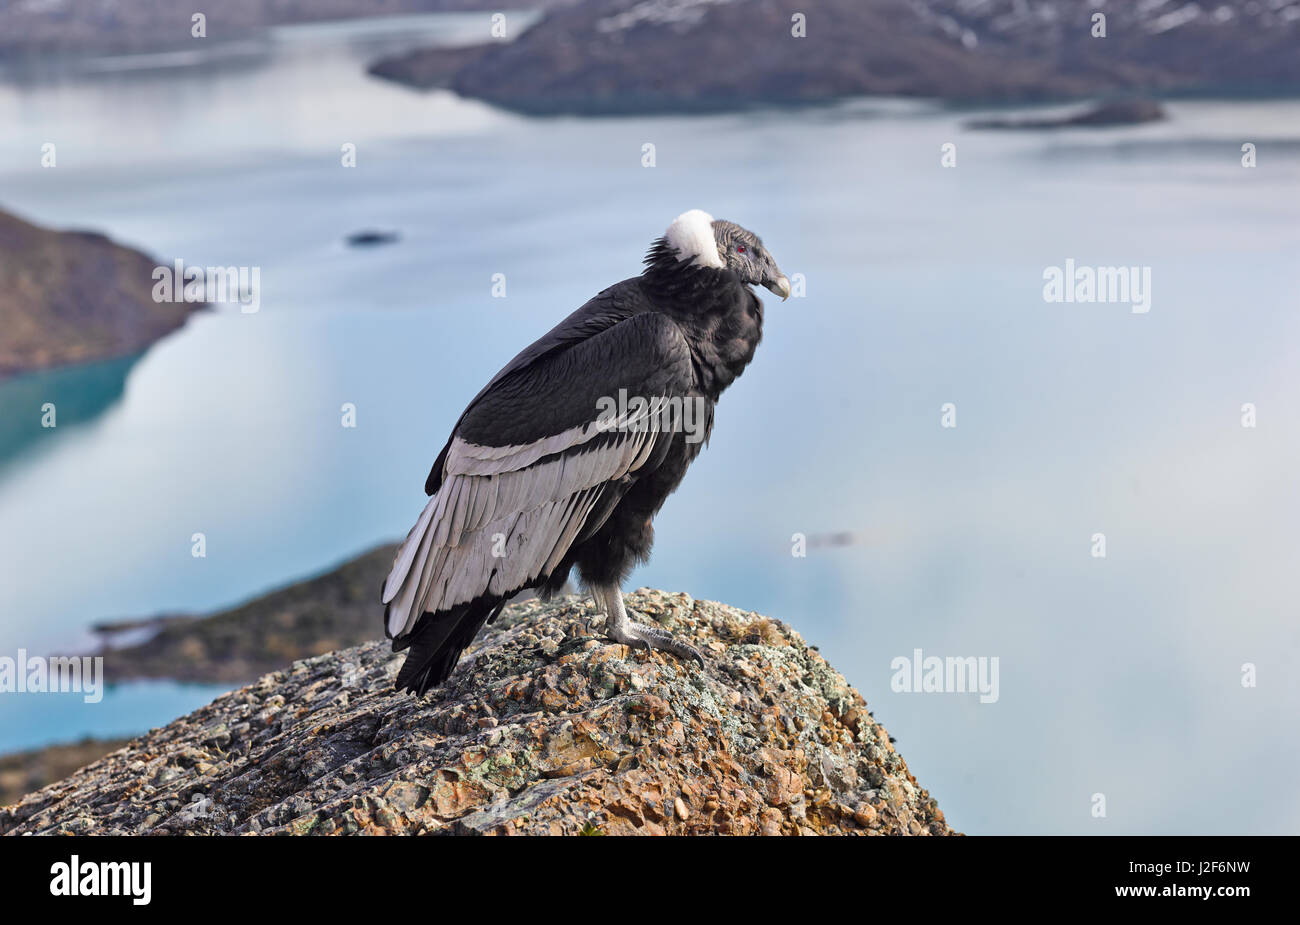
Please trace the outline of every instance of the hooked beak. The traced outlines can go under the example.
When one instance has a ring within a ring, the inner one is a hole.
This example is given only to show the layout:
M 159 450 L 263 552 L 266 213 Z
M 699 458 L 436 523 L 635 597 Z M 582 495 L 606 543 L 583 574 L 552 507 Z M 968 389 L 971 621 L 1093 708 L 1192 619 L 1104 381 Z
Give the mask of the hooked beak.
M 763 285 L 770 291 L 780 296 L 783 302 L 791 295 L 791 287 L 788 279 L 782 275 L 773 280 L 766 281 Z

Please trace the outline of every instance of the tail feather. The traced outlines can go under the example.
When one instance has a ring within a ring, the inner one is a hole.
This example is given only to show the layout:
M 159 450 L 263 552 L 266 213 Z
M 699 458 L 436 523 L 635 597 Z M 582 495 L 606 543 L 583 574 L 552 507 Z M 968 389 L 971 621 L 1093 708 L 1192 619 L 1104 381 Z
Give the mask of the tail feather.
M 434 542 L 440 492 L 430 499 L 417 522 L 399 548 L 393 567 L 380 590 L 383 604 L 385 633 L 391 638 L 394 651 L 407 651 L 406 659 L 396 679 L 396 690 L 410 690 L 418 696 L 445 681 L 451 674 L 461 654 L 484 624 L 495 617 L 505 604 L 501 596 L 486 595 L 439 610 L 421 612 L 427 599 L 431 572 L 439 562 L 439 546 Z
M 450 676 L 462 653 L 485 623 L 493 621 L 505 605 L 503 600 L 479 599 L 441 613 L 424 613 L 411 632 L 393 641 L 394 651 L 407 650 L 407 656 L 396 680 L 397 691 L 408 690 L 420 697 L 429 689 L 442 683 Z

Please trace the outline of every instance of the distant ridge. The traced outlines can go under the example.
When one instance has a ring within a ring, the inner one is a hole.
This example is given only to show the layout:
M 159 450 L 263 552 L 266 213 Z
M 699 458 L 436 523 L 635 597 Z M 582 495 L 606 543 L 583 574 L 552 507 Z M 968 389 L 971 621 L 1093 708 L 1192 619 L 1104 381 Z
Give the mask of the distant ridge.
M 517 39 L 464 49 L 428 49 L 382 60 L 371 65 L 371 73 L 418 87 L 446 86 L 460 94 L 530 114 L 610 114 L 724 111 L 754 106 L 813 103 L 864 95 L 927 97 L 962 103 L 1042 102 L 1128 94 L 1221 93 L 1240 95 L 1300 93 L 1300 17 L 1289 18 L 1272 4 L 1233 0 L 1204 5 L 1164 2 L 1107 5 L 1104 38 L 1091 0 L 985 0 L 810 0 L 792 5 L 784 0 L 584 0 L 554 8 Z

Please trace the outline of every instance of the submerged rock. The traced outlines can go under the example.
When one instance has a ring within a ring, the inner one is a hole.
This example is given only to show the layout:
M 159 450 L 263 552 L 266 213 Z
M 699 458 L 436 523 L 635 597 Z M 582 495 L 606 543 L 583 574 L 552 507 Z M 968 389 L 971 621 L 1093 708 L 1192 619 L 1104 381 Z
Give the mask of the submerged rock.
M 977 129 L 1026 130 L 1078 127 L 1107 127 L 1132 125 L 1164 120 L 1167 114 L 1159 103 L 1149 100 L 1126 100 L 1096 104 L 1081 111 L 1058 117 L 1039 118 L 1029 117 L 995 118 L 972 120 L 967 127 Z
M 155 834 L 516 834 L 953 834 L 933 799 L 917 782 L 860 695 L 792 629 L 778 621 L 681 595 L 644 589 L 628 596 L 629 608 L 686 638 L 706 655 L 704 667 L 608 642 L 591 603 L 581 598 L 516 603 L 479 637 L 448 682 L 421 700 L 392 692 L 392 682 L 403 657 L 379 641 L 296 662 L 136 740 L 80 771 L 0 811 L 0 833 Z
M 346 241 L 351 247 L 366 247 L 394 243 L 400 240 L 400 234 L 395 231 L 391 231 L 367 229 L 353 233 L 347 236 Z

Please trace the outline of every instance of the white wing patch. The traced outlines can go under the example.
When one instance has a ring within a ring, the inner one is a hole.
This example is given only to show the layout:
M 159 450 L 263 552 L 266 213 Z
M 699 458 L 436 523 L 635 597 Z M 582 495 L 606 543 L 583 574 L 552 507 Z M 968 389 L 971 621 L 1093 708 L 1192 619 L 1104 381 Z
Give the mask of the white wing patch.
M 487 593 L 508 595 L 556 569 L 610 484 L 643 467 L 658 440 L 665 438 L 662 411 L 668 400 L 656 397 L 637 410 L 607 422 L 582 425 L 532 443 L 505 447 L 489 447 L 454 438 L 445 464 L 443 481 L 401 546 L 384 587 L 383 602 L 388 605 L 388 632 L 395 637 L 411 630 L 422 613 L 439 612 Z M 616 435 L 610 443 L 583 450 L 582 445 L 610 431 Z

